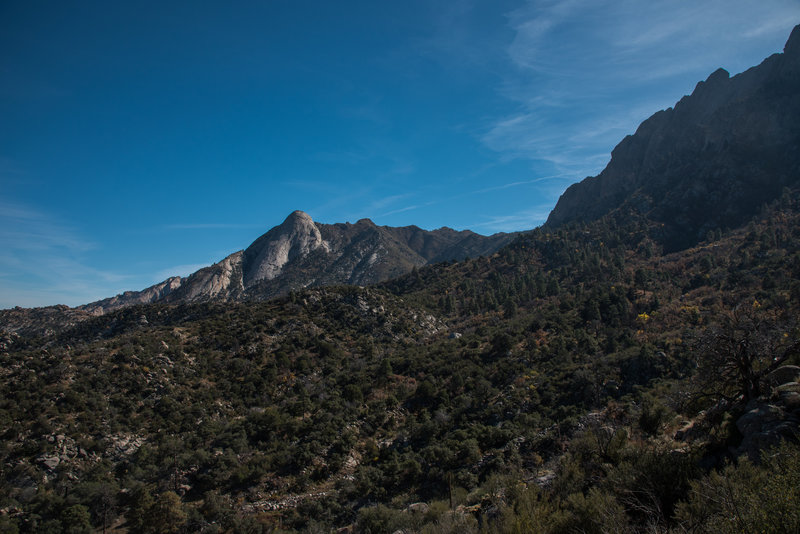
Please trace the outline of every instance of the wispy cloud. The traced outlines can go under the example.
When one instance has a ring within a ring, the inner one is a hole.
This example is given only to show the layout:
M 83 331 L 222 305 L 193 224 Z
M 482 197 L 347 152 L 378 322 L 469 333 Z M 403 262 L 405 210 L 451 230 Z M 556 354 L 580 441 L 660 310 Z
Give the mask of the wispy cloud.
M 749 39 L 758 38 L 765 35 L 768 35 L 785 31 L 787 23 L 800 23 L 800 20 L 795 18 L 794 20 L 790 19 L 787 21 L 785 12 L 778 11 L 774 12 L 770 12 L 769 17 L 765 19 L 762 19 L 758 25 L 752 27 L 743 33 L 743 37 Z
M 396 209 L 382 214 L 381 216 L 388 216 L 401 213 L 418 209 L 421 206 L 417 205 L 410 205 L 412 206 L 408 206 Z
M 371 156 L 365 152 L 361 152 L 354 150 L 343 150 L 335 152 L 318 152 L 309 156 L 313 159 L 325 163 L 341 164 L 353 166 L 361 165 L 370 160 Z M 323 186 L 330 187 L 329 183 L 321 181 L 290 180 L 285 183 L 299 187 L 316 186 Z
M 565 173 L 559 173 L 559 174 L 544 176 L 540 176 L 532 179 L 516 181 L 470 191 L 455 196 L 455 198 L 465 196 L 483 194 L 496 191 L 500 191 L 512 188 L 534 185 L 555 181 L 559 182 L 561 181 L 570 179 L 572 175 Z
M 409 206 L 408 201 L 414 197 L 416 193 L 408 192 L 377 196 L 378 185 L 366 185 L 361 187 L 351 189 L 329 197 L 325 203 L 315 208 L 315 211 L 324 214 L 331 210 L 340 209 L 344 206 L 358 206 L 346 218 L 351 221 L 367 218 L 384 217 L 416 209 L 425 204 L 416 203 Z M 401 203 L 407 204 L 402 206 L 396 207 Z M 364 200 L 360 204 L 359 200 Z
M 522 228 L 527 229 L 531 229 L 539 226 L 545 222 L 552 206 L 549 204 L 534 207 L 530 209 L 523 210 L 508 214 L 502 215 L 491 216 L 486 219 L 473 222 L 469 227 L 481 233 L 511 232 L 518 231 Z
M 408 193 L 403 193 L 379 198 L 372 202 L 369 206 L 368 211 L 373 212 L 380 210 L 398 202 L 409 198 L 414 195 Z
M 0 180 L 3 184 L 22 183 L 26 183 L 30 184 L 33 180 L 33 178 L 27 170 L 15 160 L 0 155 Z
M 31 251 L 56 249 L 71 253 L 80 252 L 92 249 L 95 245 L 91 242 L 80 237 L 65 224 L 45 214 L 27 206 L 0 200 L 0 246 L 7 252 L 23 250 Z
M 162 227 L 167 230 L 194 230 L 217 229 L 247 229 L 256 227 L 256 225 L 224 223 L 181 223 L 177 224 L 169 224 Z
M 49 305 L 59 303 L 74 305 L 84 303 L 86 298 L 99 297 L 128 278 L 123 274 L 92 268 L 84 260 L 84 254 L 96 248 L 95 243 L 86 239 L 66 222 L 29 206 L 5 200 L 0 200 L 0 266 L 0 307 Z
M 493 72 L 497 64 L 496 60 L 500 41 L 499 36 L 507 30 L 502 27 L 503 19 L 499 17 L 495 20 L 487 20 L 488 12 L 479 0 L 449 0 L 448 2 L 430 3 L 430 17 L 425 19 L 433 25 L 433 31 L 420 38 L 412 41 L 412 45 L 424 59 L 439 58 L 440 66 L 446 70 L 449 76 L 466 77 L 477 71 Z M 407 66 L 413 71 L 413 76 L 418 76 L 417 64 Z

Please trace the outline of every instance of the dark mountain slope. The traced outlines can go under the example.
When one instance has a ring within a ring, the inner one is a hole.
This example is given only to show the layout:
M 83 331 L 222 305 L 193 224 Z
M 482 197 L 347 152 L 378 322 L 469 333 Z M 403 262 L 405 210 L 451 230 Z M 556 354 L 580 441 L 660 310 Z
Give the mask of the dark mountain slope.
M 592 221 L 617 209 L 635 210 L 657 224 L 660 229 L 652 234 L 668 251 L 681 249 L 696 243 L 710 230 L 739 227 L 755 214 L 763 204 L 779 197 L 783 188 L 800 183 L 800 29 L 800 25 L 793 30 L 782 54 L 774 54 L 759 65 L 731 78 L 720 68 L 672 108 L 658 112 L 641 124 L 634 135 L 626 137 L 614 150 L 608 166 L 597 177 L 590 177 L 566 189 L 548 219 L 545 226 L 553 228 L 571 221 Z

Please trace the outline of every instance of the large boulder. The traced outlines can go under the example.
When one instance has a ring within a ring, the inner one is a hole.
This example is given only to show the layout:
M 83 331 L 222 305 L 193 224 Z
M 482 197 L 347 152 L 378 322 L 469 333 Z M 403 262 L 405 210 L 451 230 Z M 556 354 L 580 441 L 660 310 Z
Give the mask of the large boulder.
M 755 399 L 748 403 L 745 409 L 745 413 L 736 421 L 736 425 L 743 438 L 738 450 L 740 454 L 747 454 L 751 460 L 758 461 L 762 450 L 778 444 L 783 438 L 796 438 L 798 431 L 798 420 L 796 416 L 786 411 L 779 406 Z
M 780 385 L 791 382 L 796 382 L 799 377 L 800 379 L 800 366 L 792 365 L 783 365 L 770 372 L 764 379 L 767 384 L 772 387 L 780 386 Z

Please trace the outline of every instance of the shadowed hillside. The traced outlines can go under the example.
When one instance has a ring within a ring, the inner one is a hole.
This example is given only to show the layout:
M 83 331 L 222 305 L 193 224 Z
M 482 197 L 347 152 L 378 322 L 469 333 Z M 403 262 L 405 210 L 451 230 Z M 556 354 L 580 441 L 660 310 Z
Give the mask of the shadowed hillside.
M 782 54 L 774 54 L 759 65 L 731 78 L 725 70 L 717 70 L 672 108 L 656 113 L 640 125 L 635 134 L 627 137 L 614 149 L 610 163 L 600 174 L 573 185 L 562 195 L 546 223 L 551 228 L 571 221 L 591 221 L 616 210 L 633 211 L 656 223 L 650 235 L 670 252 L 696 244 L 710 231 L 741 226 L 761 209 L 763 204 L 778 197 L 784 187 L 796 187 L 800 178 L 800 80 L 800 27 L 795 27 Z

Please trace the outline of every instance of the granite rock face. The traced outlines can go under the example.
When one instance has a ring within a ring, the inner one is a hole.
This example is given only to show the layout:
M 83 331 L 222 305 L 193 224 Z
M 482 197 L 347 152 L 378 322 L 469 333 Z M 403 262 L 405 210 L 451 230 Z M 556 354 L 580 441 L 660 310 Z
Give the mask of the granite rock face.
M 295 211 L 280 225 L 274 228 L 259 238 L 244 252 L 243 262 L 243 268 L 245 275 L 245 283 L 248 287 L 262 280 L 272 280 L 279 276 L 286 265 L 291 261 L 320 249 L 326 252 L 330 251 L 329 244 L 323 239 L 319 229 L 309 215 L 301 211 Z
M 127 291 L 118 295 L 98 301 L 90 305 L 79 308 L 97 314 L 127 306 L 139 304 L 145 304 L 162 300 L 173 291 L 181 287 L 182 281 L 180 277 L 175 276 L 141 291 Z
M 548 228 L 571 222 L 591 221 L 618 210 L 635 210 L 657 224 L 658 232 L 654 236 L 668 252 L 695 245 L 710 230 L 738 227 L 755 215 L 764 203 L 778 198 L 784 188 L 800 185 L 800 25 L 793 30 L 782 54 L 771 55 L 758 66 L 732 77 L 723 69 L 717 70 L 672 108 L 658 112 L 642 123 L 634 134 L 623 139 L 612 152 L 611 160 L 600 174 L 569 186 L 546 221 Z
M 132 291 L 79 307 L 83 311 L 99 314 L 132 305 L 159 302 L 171 303 L 188 302 L 264 300 L 306 287 L 341 284 L 368 285 L 404 274 L 416 266 L 491 254 L 512 240 L 516 234 L 499 234 L 483 236 L 467 230 L 461 231 L 445 228 L 429 231 L 413 226 L 396 228 L 376 225 L 367 218 L 354 223 L 322 224 L 314 222 L 309 215 L 301 211 L 295 211 L 281 224 L 273 228 L 253 242 L 247 249 L 232 254 L 216 264 L 204 268 L 185 278 L 173 277 L 142 291 Z
M 775 446 L 783 439 L 796 440 L 800 420 L 797 407 L 783 401 L 773 404 L 764 399 L 754 399 L 748 403 L 745 409 L 745 413 L 736 420 L 736 426 L 743 438 L 738 448 L 738 454 L 747 454 L 751 460 L 758 461 L 762 452 L 769 447 Z

